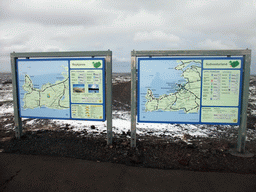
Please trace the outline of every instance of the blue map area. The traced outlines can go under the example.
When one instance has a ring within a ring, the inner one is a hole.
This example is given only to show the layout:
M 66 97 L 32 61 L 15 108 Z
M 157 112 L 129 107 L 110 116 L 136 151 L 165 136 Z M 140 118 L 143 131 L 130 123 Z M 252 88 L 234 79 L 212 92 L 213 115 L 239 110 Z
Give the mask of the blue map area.
M 18 77 L 18 89 L 19 101 L 20 115 L 21 117 L 46 118 L 62 118 L 66 119 L 70 118 L 69 97 L 68 87 L 69 83 L 68 76 L 69 78 L 68 69 L 68 60 L 47 60 L 21 59 L 17 61 Z M 49 102 L 46 102 L 48 98 Z
M 138 100 L 138 122 L 142 122 L 185 123 L 191 122 L 194 123 L 199 122 L 200 108 L 201 68 L 201 61 L 199 60 L 195 61 L 191 60 L 162 59 L 157 59 L 139 59 L 138 65 L 139 69 L 139 77 Z

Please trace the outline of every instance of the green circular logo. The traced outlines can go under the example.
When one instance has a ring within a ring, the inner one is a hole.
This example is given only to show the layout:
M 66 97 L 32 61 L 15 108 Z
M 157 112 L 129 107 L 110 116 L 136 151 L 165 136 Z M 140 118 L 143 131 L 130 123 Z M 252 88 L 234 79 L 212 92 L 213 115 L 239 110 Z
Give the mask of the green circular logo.
M 97 63 L 93 62 L 93 64 L 95 68 L 99 68 L 101 66 L 101 62 L 95 62 Z

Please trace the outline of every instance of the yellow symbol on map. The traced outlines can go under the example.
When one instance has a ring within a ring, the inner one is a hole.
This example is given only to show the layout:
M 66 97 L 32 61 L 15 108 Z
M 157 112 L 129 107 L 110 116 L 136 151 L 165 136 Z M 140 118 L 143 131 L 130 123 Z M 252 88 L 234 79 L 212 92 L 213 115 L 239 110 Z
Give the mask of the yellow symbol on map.
M 102 100 L 99 100 L 99 102 L 102 102 Z
M 87 116 L 88 117 L 90 117 L 89 113 Z
M 237 121 L 237 119 L 233 119 L 233 122 L 236 123 Z
M 89 114 L 89 112 L 86 112 L 86 114 Z
M 101 118 L 102 118 L 102 116 L 98 117 Z

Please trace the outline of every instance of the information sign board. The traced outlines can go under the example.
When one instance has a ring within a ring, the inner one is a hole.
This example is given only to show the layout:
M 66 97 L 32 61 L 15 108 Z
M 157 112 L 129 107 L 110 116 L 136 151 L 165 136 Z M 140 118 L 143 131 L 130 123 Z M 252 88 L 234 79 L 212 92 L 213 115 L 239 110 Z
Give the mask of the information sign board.
M 33 118 L 67 119 L 92 120 L 105 121 L 105 58 L 63 58 L 59 59 L 16 59 L 18 90 L 18 97 L 20 117 Z
M 138 58 L 138 111 L 137 109 L 138 122 L 167 123 L 210 124 L 226 124 L 239 125 L 240 121 L 241 99 L 242 83 L 243 57 L 163 57 L 161 58 Z

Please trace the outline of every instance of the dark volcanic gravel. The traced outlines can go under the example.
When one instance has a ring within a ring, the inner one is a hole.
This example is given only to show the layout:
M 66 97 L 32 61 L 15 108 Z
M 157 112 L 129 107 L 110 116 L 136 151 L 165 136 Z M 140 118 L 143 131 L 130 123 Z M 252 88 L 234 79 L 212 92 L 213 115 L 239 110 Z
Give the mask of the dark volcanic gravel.
M 119 83 L 113 86 L 112 89 L 112 97 L 113 109 L 118 110 L 118 109 L 125 110 L 130 110 L 131 98 L 131 82 L 122 82 L 124 83 Z
M 10 124 L 13 128 L 13 116 L 5 116 L 5 121 L 0 123 L 0 152 L 10 153 L 42 155 L 59 156 L 70 157 L 89 160 L 103 162 L 108 162 L 125 164 L 131 166 L 146 167 L 164 169 L 178 169 L 198 171 L 211 171 L 224 172 L 247 173 L 256 174 L 256 156 L 247 158 L 233 156 L 229 153 L 229 149 L 236 147 L 237 138 L 223 138 L 219 139 L 209 138 L 195 138 L 188 144 L 183 141 L 173 141 L 173 138 L 148 136 L 137 136 L 137 148 L 130 148 L 130 132 L 113 136 L 113 144 L 108 146 L 106 140 L 105 132 L 98 136 L 90 136 L 85 131 L 83 137 L 80 133 L 70 130 L 68 126 L 54 127 L 47 127 L 47 120 L 42 120 L 42 127 L 37 127 L 38 131 L 33 131 L 24 126 L 25 135 L 19 140 L 15 138 L 14 130 L 10 129 L 8 130 L 4 129 L 4 125 Z M 124 110 L 130 110 L 130 92 L 131 86 L 130 82 L 113 84 L 113 109 Z M 256 154 L 256 141 L 248 141 L 246 144 L 246 150 Z M 255 116 L 249 113 L 248 118 L 248 125 L 255 130 Z M 255 107 L 254 105 L 249 107 Z
M 235 146 L 235 144 L 223 140 L 205 139 L 189 145 L 182 141 L 174 143 L 167 140 L 154 137 L 139 137 L 137 140 L 137 148 L 130 148 L 130 139 L 124 134 L 113 138 L 113 144 L 108 146 L 106 140 L 106 136 L 102 135 L 97 137 L 80 137 L 77 133 L 64 130 L 55 131 L 47 130 L 35 132 L 27 131 L 25 135 L 20 140 L 16 139 L 10 134 L 6 137 L 1 139 L 0 145 L 0 149 L 7 153 L 9 153 L 43 155 L 60 156 L 77 158 L 101 162 L 108 162 L 125 164 L 131 166 L 165 169 L 178 169 L 198 171 L 213 171 L 224 172 L 247 173 L 256 174 L 256 161 L 255 157 L 245 158 L 233 156 L 228 153 L 228 149 Z

